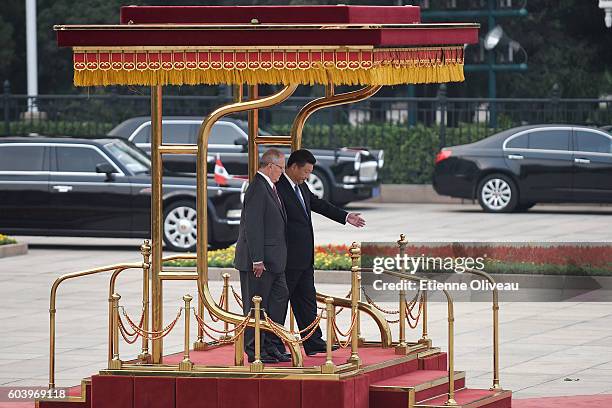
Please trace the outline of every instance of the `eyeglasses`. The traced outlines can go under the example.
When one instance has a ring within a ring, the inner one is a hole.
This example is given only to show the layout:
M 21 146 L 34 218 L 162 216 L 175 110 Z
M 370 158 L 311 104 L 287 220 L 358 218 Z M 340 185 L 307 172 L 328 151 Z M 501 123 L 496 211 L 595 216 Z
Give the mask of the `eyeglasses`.
M 269 162 L 271 163 L 267 163 L 273 165 L 277 167 L 278 167 L 283 173 L 285 169 L 284 167 L 272 162 Z

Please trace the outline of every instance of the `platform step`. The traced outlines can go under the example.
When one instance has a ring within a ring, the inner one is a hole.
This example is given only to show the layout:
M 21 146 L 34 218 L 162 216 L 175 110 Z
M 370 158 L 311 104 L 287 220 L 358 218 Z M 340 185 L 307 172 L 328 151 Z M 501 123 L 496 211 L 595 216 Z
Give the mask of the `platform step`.
M 394 407 L 410 407 L 414 406 L 415 402 L 438 396 L 444 394 L 448 391 L 448 372 L 441 370 L 417 370 L 379 381 L 370 384 L 370 390 L 369 399 L 371 408 Z M 465 387 L 465 372 L 456 371 L 455 374 L 455 388 L 458 389 Z
M 434 353 L 429 353 L 424 355 L 420 354 L 419 357 L 419 364 L 418 368 L 421 370 L 448 370 L 447 361 L 447 352 L 436 352 Z
M 512 402 L 512 392 L 504 390 L 472 389 L 464 388 L 455 392 L 455 400 L 458 404 L 453 407 L 460 408 L 511 408 Z M 417 402 L 414 408 L 449 408 L 446 404 L 448 398 L 446 394 L 440 396 Z

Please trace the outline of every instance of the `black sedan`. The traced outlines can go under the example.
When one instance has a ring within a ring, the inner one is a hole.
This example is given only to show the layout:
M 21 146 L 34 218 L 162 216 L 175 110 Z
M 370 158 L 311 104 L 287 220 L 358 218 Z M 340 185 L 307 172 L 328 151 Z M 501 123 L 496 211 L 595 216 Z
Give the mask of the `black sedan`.
M 379 186 L 380 182 L 378 173 L 384 162 L 383 150 L 373 151 L 363 148 L 342 148 L 338 149 L 311 149 L 318 161 L 308 181 L 311 191 L 320 198 L 325 198 L 339 206 L 349 202 L 366 199 L 379 195 L 380 191 Z M 213 173 L 216 155 L 220 156 L 221 161 L 230 175 L 244 177 L 248 174 L 248 126 L 246 121 L 224 118 L 213 125 L 209 141 L 208 172 Z M 164 143 L 187 144 L 196 144 L 197 134 L 203 118 L 191 116 L 167 116 L 163 118 L 162 131 Z M 127 139 L 145 151 L 150 152 L 151 117 L 135 117 L 122 122 L 109 132 L 109 136 Z M 196 172 L 195 157 L 190 155 L 165 155 L 164 164 L 169 170 L 183 172 Z M 260 135 L 270 135 L 266 131 L 260 130 Z M 289 149 L 279 148 L 288 155 Z M 260 154 L 265 149 L 261 147 Z
M 448 147 L 441 150 L 436 157 L 433 184 L 435 190 L 441 195 L 478 200 L 482 208 L 488 212 L 502 212 L 525 211 L 537 203 L 612 203 L 612 135 L 604 130 L 582 126 L 564 125 L 533 125 L 519 127 L 503 131 L 480 141 L 465 145 Z
M 150 160 L 145 153 L 132 144 L 121 139 L 89 139 L 34 137 L 10 137 L 0 139 L 0 231 L 7 234 L 20 235 L 117 237 L 150 237 L 150 207 L 151 191 Z M 196 180 L 192 175 L 166 174 L 163 180 L 163 239 L 168 249 L 176 251 L 194 251 L 196 243 Z M 241 210 L 241 185 L 220 187 L 209 181 L 208 196 L 208 242 L 213 247 L 226 247 L 236 242 Z

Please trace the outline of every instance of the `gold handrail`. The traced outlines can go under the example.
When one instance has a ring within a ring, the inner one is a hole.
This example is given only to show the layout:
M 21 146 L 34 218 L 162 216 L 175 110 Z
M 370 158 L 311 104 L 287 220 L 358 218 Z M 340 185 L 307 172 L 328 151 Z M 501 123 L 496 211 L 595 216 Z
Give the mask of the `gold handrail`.
M 442 289 L 442 291 L 445 295 L 447 299 L 448 319 L 448 376 L 449 380 L 448 391 L 448 398 L 446 405 L 451 406 L 458 404 L 454 398 L 455 391 L 454 388 L 454 330 L 454 310 L 452 298 L 446 289 Z M 416 281 L 434 281 L 430 279 L 413 275 L 409 275 L 398 272 L 386 270 L 383 270 L 382 273 L 400 278 L 401 279 L 406 279 Z
M 198 131 L 197 180 L 197 237 L 207 237 L 207 163 L 208 141 L 213 125 L 221 118 L 229 114 L 272 106 L 285 100 L 294 93 L 298 85 L 288 85 L 277 93 L 269 96 L 244 102 L 232 103 L 218 108 L 205 118 Z M 197 269 L 199 277 L 198 284 L 203 297 L 200 301 L 204 304 L 211 314 L 225 322 L 236 324 L 242 322 L 244 316 L 226 311 L 217 305 L 210 293 L 208 285 L 207 244 L 205 239 L 199 239 L 197 243 Z M 290 336 L 282 334 L 291 352 L 293 365 L 299 367 L 303 366 L 302 357 L 299 345 L 295 344 Z M 262 330 L 273 331 L 267 322 L 262 321 L 260 325 Z M 251 327 L 255 327 L 255 320 L 251 318 L 247 324 Z
M 60 284 L 65 281 L 71 279 L 105 272 L 130 269 L 135 268 L 143 268 L 143 263 L 127 263 L 125 264 L 111 265 L 87 270 L 66 274 L 56 279 L 52 285 L 50 296 L 50 305 L 49 309 L 50 317 L 50 349 L 49 372 L 49 389 L 55 388 L 55 333 L 56 305 L 57 291 Z
M 378 85 L 368 86 L 362 88 L 358 90 L 340 94 L 334 94 L 333 82 L 326 86 L 326 96 L 314 100 L 305 105 L 300 111 L 294 120 L 291 131 L 292 145 L 292 150 L 296 150 L 301 149 L 302 135 L 306 120 L 314 113 L 319 110 L 328 107 L 351 103 L 367 99 L 379 91 L 383 87 Z
M 465 271 L 466 272 L 481 276 L 485 278 L 493 285 L 492 294 L 493 327 L 493 384 L 491 389 L 501 389 L 499 373 L 499 315 L 498 292 L 495 279 L 489 274 L 483 271 L 466 268 Z

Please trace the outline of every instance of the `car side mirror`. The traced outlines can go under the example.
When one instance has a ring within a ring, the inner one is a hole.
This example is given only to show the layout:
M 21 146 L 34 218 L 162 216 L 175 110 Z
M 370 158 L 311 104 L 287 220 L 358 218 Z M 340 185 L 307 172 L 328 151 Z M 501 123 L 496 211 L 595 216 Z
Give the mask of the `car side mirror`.
M 105 163 L 100 163 L 96 165 L 96 173 L 102 173 L 106 174 L 107 180 L 111 180 L 110 181 L 114 180 L 114 173 L 117 173 L 116 169 L 109 163 L 107 162 L 103 162 Z
M 242 137 L 236 137 L 238 138 L 234 139 L 234 145 L 242 146 L 243 149 L 245 149 L 248 144 L 248 140 L 246 138 Z

